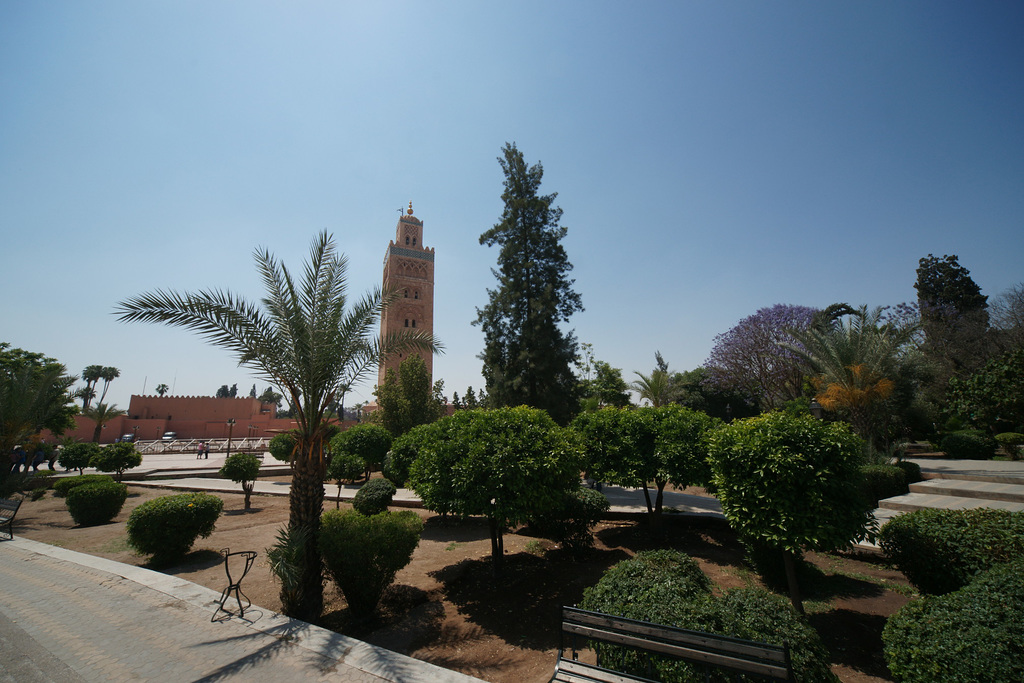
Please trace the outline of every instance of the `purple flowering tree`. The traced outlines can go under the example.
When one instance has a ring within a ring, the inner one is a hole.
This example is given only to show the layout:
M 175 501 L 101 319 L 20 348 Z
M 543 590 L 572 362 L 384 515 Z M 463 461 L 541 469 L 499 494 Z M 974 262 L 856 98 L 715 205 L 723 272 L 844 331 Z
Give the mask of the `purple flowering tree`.
M 800 396 L 804 374 L 797 353 L 781 345 L 797 343 L 789 334 L 790 329 L 805 330 L 811 326 L 816 309 L 804 306 L 777 304 L 762 309 L 743 319 L 730 330 L 715 337 L 713 349 L 704 364 L 708 384 L 719 389 L 736 391 L 751 398 L 767 410 L 779 408 L 787 401 Z

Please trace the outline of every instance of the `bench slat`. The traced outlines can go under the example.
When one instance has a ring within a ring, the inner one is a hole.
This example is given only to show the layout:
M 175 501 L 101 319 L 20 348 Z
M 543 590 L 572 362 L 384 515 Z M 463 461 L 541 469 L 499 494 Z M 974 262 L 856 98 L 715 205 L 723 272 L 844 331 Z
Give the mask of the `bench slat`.
M 754 657 L 784 664 L 786 660 L 785 648 L 767 643 L 755 644 L 749 641 L 742 641 L 725 636 L 720 636 L 670 627 L 653 625 L 592 613 L 570 612 L 563 615 L 563 622 L 567 624 L 579 624 L 619 632 L 624 631 L 638 635 L 699 647 L 711 647 L 718 651 L 730 652 L 741 656 Z
M 688 660 L 756 674 L 784 680 L 788 678 L 788 671 L 786 667 L 697 649 L 683 645 L 661 642 L 638 636 L 610 631 L 582 625 L 565 624 L 562 630 L 612 644 L 622 645 L 673 656 Z
M 648 681 L 649 679 L 637 677 L 568 659 L 560 659 L 557 665 L 555 676 L 550 680 L 565 683 L 634 683 Z

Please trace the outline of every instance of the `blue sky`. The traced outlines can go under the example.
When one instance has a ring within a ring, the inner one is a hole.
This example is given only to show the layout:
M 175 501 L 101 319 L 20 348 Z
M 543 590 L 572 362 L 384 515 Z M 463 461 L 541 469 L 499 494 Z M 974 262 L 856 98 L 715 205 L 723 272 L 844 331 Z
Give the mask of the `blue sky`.
M 75 374 L 91 363 L 121 368 L 107 398 L 127 409 L 129 396 L 165 382 L 179 395 L 209 395 L 226 382 L 247 393 L 254 380 L 230 356 L 183 330 L 115 322 L 116 302 L 151 289 L 228 288 L 254 300 L 261 295 L 251 251 L 263 245 L 297 269 L 317 231 L 329 229 L 350 259 L 350 290 L 355 296 L 380 283 L 382 260 L 401 208 L 411 200 L 436 255 L 435 329 L 448 351 L 433 366 L 449 392 L 481 387 L 482 332 L 471 324 L 494 282 L 497 249 L 480 246 L 477 238 L 500 218 L 502 173 L 496 160 L 505 141 L 515 141 L 529 162 L 544 163 L 544 192 L 556 192 L 569 231 L 565 244 L 585 309 L 571 320 L 578 338 L 631 379 L 635 370 L 649 372 L 659 349 L 674 370 L 693 369 L 705 360 L 716 336 L 759 308 L 777 303 L 883 305 L 912 300 L 918 258 L 955 253 L 990 297 L 1024 280 L 1024 5 L 1018 2 L 405 2 L 0 2 L 0 229 L 5 275 L 0 307 L 0 340 L 58 358 Z M 373 377 L 348 402 L 372 399 Z

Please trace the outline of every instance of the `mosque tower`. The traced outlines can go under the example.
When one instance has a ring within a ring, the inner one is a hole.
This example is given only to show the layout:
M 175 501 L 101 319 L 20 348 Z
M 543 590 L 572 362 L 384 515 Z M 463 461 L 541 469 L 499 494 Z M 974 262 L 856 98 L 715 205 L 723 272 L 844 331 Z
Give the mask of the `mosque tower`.
M 398 295 L 381 320 L 381 335 L 408 329 L 433 334 L 434 286 L 434 248 L 426 248 L 423 243 L 423 223 L 413 215 L 412 201 L 408 210 L 398 221 L 395 239 L 390 242 L 384 259 L 383 272 L 383 291 L 398 291 Z M 388 369 L 393 369 L 397 373 L 399 366 L 407 354 L 395 354 L 379 366 L 378 385 L 382 387 Z M 428 351 L 418 352 L 412 351 L 423 358 L 432 384 L 432 354 Z

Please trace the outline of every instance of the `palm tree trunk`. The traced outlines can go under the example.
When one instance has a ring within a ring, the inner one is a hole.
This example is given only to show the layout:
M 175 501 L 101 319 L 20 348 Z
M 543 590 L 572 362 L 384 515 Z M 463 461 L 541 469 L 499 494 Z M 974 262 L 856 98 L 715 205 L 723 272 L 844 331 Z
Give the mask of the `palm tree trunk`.
M 288 615 L 314 624 L 320 617 L 323 607 L 323 586 L 322 565 L 318 542 L 318 537 L 324 497 L 323 470 L 318 454 L 312 453 L 307 445 L 294 461 L 292 484 L 289 497 L 290 509 L 289 527 L 306 527 L 310 533 L 298 589 L 299 597 L 293 613 Z

